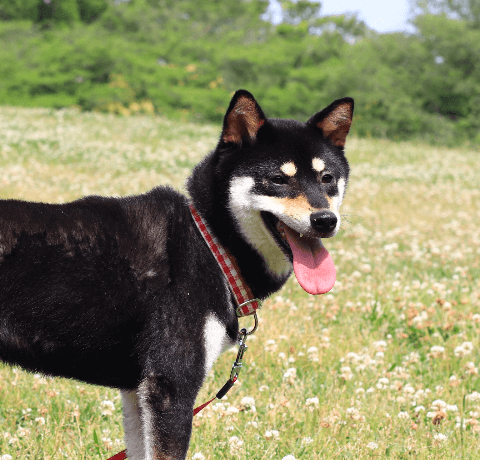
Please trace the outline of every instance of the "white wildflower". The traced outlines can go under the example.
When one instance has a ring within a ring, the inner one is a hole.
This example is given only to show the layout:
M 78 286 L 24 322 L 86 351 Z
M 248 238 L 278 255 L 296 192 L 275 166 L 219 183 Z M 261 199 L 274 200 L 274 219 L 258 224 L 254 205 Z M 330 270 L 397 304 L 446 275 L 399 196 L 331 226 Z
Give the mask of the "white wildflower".
M 279 439 L 279 434 L 278 430 L 267 430 L 264 435 L 264 436 L 267 440 L 278 439 Z
M 242 397 L 241 404 L 247 411 L 256 412 L 255 401 L 253 397 L 249 397 L 247 396 L 243 398 Z
M 241 451 L 244 443 L 244 441 L 239 439 L 237 436 L 231 436 L 228 441 L 230 452 L 231 455 L 235 455 Z
M 445 435 L 440 433 L 433 435 L 434 440 L 441 442 L 443 442 L 447 440 L 449 438 Z
M 318 397 L 314 397 L 312 398 L 307 398 L 305 404 L 308 408 L 311 412 L 312 411 L 319 406 L 319 401 Z
M 457 357 L 461 357 L 465 356 L 469 354 L 473 351 L 473 346 L 472 342 L 467 341 L 458 346 L 454 349 L 454 355 Z
M 304 437 L 302 440 L 301 445 L 304 446 L 308 445 L 314 442 L 313 438 L 309 437 Z
M 378 444 L 374 442 L 369 442 L 366 447 L 371 450 L 374 450 L 378 448 Z
M 284 373 L 283 378 L 283 380 L 289 382 L 289 383 L 293 383 L 296 378 L 296 372 L 297 374 L 296 368 L 290 368 Z

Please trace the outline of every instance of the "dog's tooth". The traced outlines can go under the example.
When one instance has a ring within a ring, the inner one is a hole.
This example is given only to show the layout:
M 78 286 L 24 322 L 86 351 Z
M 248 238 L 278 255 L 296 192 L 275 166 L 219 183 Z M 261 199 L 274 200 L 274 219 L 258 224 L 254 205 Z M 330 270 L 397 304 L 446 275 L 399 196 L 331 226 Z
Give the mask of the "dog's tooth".
M 300 235 L 301 239 L 303 236 L 303 234 L 301 232 Z

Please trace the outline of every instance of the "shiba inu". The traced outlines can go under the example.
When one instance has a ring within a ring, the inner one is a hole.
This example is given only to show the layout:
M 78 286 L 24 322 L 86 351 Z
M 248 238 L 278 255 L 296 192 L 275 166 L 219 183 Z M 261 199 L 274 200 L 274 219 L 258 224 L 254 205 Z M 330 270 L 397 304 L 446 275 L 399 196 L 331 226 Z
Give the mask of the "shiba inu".
M 187 183 L 190 199 L 168 187 L 158 187 L 143 195 L 120 198 L 89 196 L 67 204 L 49 204 L 7 200 L 0 201 L 0 360 L 38 372 L 121 389 L 124 408 L 127 455 L 132 460 L 185 459 L 192 427 L 192 406 L 205 377 L 218 355 L 236 342 L 239 331 L 236 304 L 221 269 L 194 222 L 190 206 L 202 217 L 221 247 L 230 253 L 239 273 L 255 298 L 263 299 L 280 289 L 294 270 L 299 284 L 310 294 L 322 294 L 331 289 L 335 281 L 335 266 L 321 239 L 335 236 L 341 225 L 339 210 L 348 181 L 349 166 L 343 150 L 353 117 L 353 99 L 340 98 L 305 122 L 267 118 L 250 92 L 238 90 L 230 101 L 217 147 L 196 166 Z

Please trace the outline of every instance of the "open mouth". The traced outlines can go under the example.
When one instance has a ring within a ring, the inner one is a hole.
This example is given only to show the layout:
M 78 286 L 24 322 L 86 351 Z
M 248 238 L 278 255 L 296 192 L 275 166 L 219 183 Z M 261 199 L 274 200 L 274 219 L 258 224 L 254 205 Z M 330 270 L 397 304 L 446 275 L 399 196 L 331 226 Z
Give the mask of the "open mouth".
M 331 290 L 336 280 L 336 270 L 332 259 L 322 242 L 321 238 L 314 238 L 305 236 L 288 226 L 282 221 L 272 214 L 267 212 L 262 212 L 262 217 L 267 227 L 277 243 L 293 261 L 293 266 L 296 277 L 299 283 L 304 290 L 311 294 L 323 294 Z

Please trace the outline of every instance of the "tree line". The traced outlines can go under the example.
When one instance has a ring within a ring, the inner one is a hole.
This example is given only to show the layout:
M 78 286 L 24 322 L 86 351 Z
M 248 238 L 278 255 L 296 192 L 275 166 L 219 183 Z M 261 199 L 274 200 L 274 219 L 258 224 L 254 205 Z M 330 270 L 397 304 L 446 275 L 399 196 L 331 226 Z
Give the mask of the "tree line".
M 337 98 L 349 95 L 356 99 L 356 112 L 353 129 L 358 135 L 402 140 L 415 139 L 443 145 L 480 144 L 480 0 L 418 0 L 415 4 L 414 33 L 379 34 L 369 29 L 354 15 L 322 16 L 320 3 L 307 0 L 281 0 L 282 21 L 275 26 L 268 17 L 268 0 L 210 0 L 199 3 L 192 0 L 0 0 L 0 105 L 65 107 L 76 105 L 85 110 L 99 110 L 127 114 L 135 112 L 157 113 L 201 121 L 221 121 L 232 90 L 247 88 L 260 100 L 267 115 L 304 119 Z

